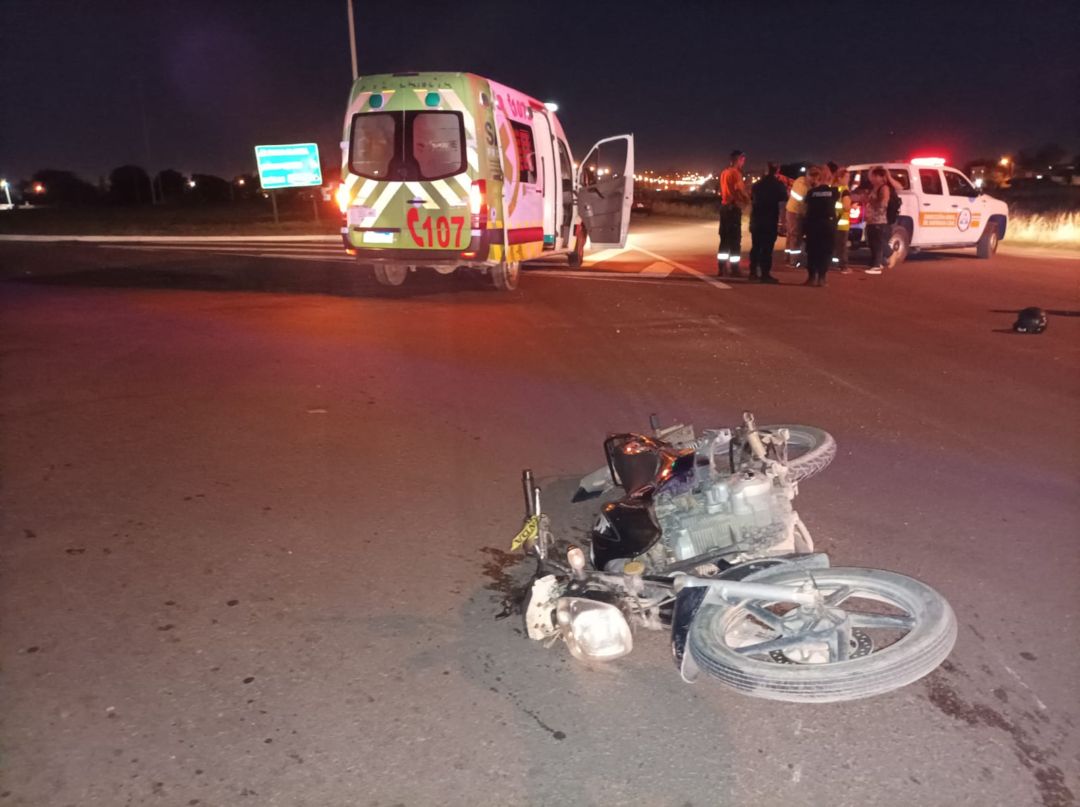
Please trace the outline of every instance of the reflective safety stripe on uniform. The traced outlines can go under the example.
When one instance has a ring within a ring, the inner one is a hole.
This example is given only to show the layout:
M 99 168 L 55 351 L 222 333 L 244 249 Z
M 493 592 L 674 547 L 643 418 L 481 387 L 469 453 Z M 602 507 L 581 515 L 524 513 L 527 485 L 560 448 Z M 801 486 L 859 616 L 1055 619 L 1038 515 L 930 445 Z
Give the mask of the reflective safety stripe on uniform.
M 730 258 L 730 254 L 726 253 L 718 252 L 717 257 L 718 261 L 728 261 Z

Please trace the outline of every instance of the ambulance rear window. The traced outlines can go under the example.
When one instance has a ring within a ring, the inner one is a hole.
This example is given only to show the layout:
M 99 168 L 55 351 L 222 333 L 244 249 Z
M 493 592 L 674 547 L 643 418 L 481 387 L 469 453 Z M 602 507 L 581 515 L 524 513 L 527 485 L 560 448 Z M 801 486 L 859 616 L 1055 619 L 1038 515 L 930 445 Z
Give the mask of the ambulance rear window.
M 455 111 L 421 111 L 411 110 L 361 113 L 354 116 L 350 144 L 349 165 L 352 173 L 369 179 L 403 181 L 436 180 L 465 172 L 467 168 L 463 118 L 462 113 Z
M 352 131 L 350 167 L 353 173 L 372 179 L 385 179 L 389 172 L 391 162 L 396 155 L 398 121 L 396 113 L 377 113 L 358 114 L 354 119 Z
M 461 113 L 446 111 L 412 113 L 412 155 L 418 166 L 421 180 L 434 180 L 455 175 L 465 171 L 465 154 L 463 125 Z

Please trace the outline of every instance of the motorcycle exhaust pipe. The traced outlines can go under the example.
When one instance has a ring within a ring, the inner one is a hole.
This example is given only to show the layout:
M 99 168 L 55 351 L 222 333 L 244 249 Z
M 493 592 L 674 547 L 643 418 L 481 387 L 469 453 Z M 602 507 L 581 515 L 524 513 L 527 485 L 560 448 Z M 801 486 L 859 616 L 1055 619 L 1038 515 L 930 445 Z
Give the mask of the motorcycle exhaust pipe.
M 534 478 L 531 469 L 524 469 L 522 476 L 522 481 L 526 504 L 526 516 L 530 518 L 538 513 L 536 490 Z

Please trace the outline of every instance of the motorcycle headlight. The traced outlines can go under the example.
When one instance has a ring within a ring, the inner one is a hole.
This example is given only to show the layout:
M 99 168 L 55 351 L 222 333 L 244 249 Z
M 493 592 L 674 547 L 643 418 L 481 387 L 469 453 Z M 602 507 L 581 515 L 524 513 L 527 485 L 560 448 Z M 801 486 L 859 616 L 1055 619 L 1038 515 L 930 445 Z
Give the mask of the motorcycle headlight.
M 572 655 L 583 660 L 604 661 L 616 659 L 631 652 L 633 644 L 629 624 L 620 610 L 614 605 L 596 600 L 574 597 L 561 597 L 558 602 L 556 613 L 556 623 Z

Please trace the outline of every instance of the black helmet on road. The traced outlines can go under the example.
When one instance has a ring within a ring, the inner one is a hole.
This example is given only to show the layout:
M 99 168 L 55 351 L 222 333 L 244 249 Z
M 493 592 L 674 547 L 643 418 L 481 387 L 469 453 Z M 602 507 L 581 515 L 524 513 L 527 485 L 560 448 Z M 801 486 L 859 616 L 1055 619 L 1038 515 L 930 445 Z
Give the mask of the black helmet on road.
M 1018 312 L 1018 316 L 1016 321 L 1013 326 L 1013 330 L 1018 333 L 1031 333 L 1035 334 L 1043 332 L 1047 326 L 1047 315 L 1043 309 L 1036 307 L 1028 307 Z

